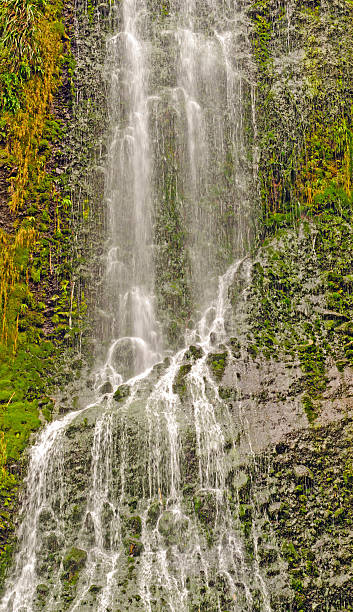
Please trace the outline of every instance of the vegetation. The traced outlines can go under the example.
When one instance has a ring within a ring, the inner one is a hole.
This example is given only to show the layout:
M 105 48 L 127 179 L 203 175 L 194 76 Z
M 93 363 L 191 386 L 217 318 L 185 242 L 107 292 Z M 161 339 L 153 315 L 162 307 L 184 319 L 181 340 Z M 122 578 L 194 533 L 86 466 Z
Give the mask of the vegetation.
M 301 367 L 301 372 L 291 390 L 294 396 L 300 394 L 310 428 L 294 442 L 295 434 L 274 450 L 268 481 L 260 486 L 270 486 L 271 496 L 266 508 L 269 518 L 268 530 L 282 543 L 281 555 L 289 566 L 291 600 L 271 602 L 276 609 L 310 610 L 324 606 L 351 610 L 352 593 L 347 575 L 351 557 L 349 539 L 351 535 L 351 456 L 352 440 L 351 419 L 346 417 L 349 400 L 337 392 L 343 422 L 322 427 L 321 408 L 327 394 L 329 375 L 343 382 L 346 368 L 352 367 L 353 310 L 351 276 L 353 246 L 352 151 L 353 122 L 351 93 L 352 71 L 352 3 L 333 0 L 329 7 L 318 2 L 291 3 L 291 12 L 285 3 L 268 0 L 252 2 L 249 12 L 253 25 L 253 46 L 258 72 L 258 128 L 261 136 L 259 169 L 262 222 L 251 291 L 255 308 L 251 315 L 253 329 L 248 340 L 252 342 L 252 357 L 284 361 L 288 368 Z M 297 463 L 312 476 L 304 482 L 299 481 L 292 467 Z M 268 575 L 276 575 L 275 563 L 268 570 Z M 262 530 L 262 540 L 266 541 L 266 526 Z
M 249 9 L 253 25 L 253 43 L 259 78 L 259 130 L 262 137 L 260 152 L 260 174 L 262 209 L 262 261 L 254 267 L 254 285 L 259 309 L 254 313 L 255 353 L 260 349 L 269 357 L 285 353 L 293 360 L 298 359 L 304 372 L 305 383 L 304 408 L 311 423 L 315 422 L 318 408 L 315 404 L 326 386 L 325 373 L 329 359 L 334 359 L 340 369 L 352 362 L 350 324 L 353 314 L 350 279 L 353 239 L 350 227 L 353 214 L 352 184 L 353 158 L 352 142 L 353 132 L 350 87 L 352 76 L 352 47 L 349 41 L 352 32 L 351 5 L 335 2 L 330 10 L 320 10 L 318 3 L 303 3 L 297 6 L 290 18 L 293 25 L 293 39 L 289 38 L 287 7 L 267 0 L 254 1 Z M 304 57 L 291 64 L 286 64 L 287 53 L 294 53 L 304 48 Z M 318 38 L 326 27 L 330 28 L 330 40 Z
M 62 4 L 60 0 L 3 0 L 0 10 L 0 179 L 5 188 L 0 191 L 0 212 L 2 220 L 0 231 L 1 256 L 0 261 L 0 450 L 1 457 L 0 476 L 0 572 L 2 578 L 11 552 L 11 536 L 13 529 L 13 514 L 17 505 L 17 495 L 23 469 L 22 455 L 33 432 L 52 417 L 53 403 L 50 396 L 58 349 L 62 342 L 70 343 L 78 330 L 78 322 L 84 314 L 85 306 L 75 300 L 72 287 L 71 242 L 72 234 L 71 223 L 72 207 L 70 198 L 59 190 L 52 163 L 53 151 L 63 134 L 63 128 L 54 108 L 54 98 L 61 84 L 61 72 L 64 56 L 69 50 L 62 20 Z

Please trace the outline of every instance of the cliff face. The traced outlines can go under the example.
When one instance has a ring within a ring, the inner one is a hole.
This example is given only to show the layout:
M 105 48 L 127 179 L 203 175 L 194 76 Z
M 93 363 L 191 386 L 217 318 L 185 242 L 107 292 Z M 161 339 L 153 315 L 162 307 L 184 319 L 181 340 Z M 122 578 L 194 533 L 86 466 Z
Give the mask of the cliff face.
M 61 85 L 60 72 L 69 56 L 69 51 L 62 24 L 60 3 L 52 2 L 45 4 L 7 2 L 0 8 L 1 34 L 1 95 L 0 99 L 1 151 L 0 171 L 1 189 L 0 203 L 1 215 L 0 311 L 1 315 L 0 359 L 1 447 L 1 575 L 6 567 L 11 550 L 13 531 L 13 517 L 17 506 L 18 490 L 23 474 L 22 453 L 28 444 L 32 432 L 38 430 L 42 422 L 51 417 L 53 403 L 48 393 L 55 354 L 56 331 L 53 320 L 55 309 L 70 311 L 69 291 L 60 291 L 63 282 L 66 289 L 69 283 L 67 269 L 70 258 L 70 214 L 71 202 L 65 192 L 61 193 L 57 185 L 55 170 L 55 157 L 63 127 L 63 113 L 68 100 L 66 84 Z
M 258 68 L 257 111 L 260 149 L 259 170 L 263 218 L 262 230 L 263 242 L 255 254 L 251 283 L 244 308 L 248 322 L 247 347 L 250 362 L 245 371 L 245 390 L 240 383 L 240 397 L 255 440 L 260 440 L 259 457 L 267 457 L 266 475 L 254 468 L 254 490 L 270 493 L 263 507 L 269 531 L 274 533 L 288 567 L 292 610 L 351 609 L 352 518 L 351 514 L 352 426 L 352 376 L 351 345 L 352 307 L 350 281 L 352 254 L 352 120 L 351 111 L 352 89 L 352 5 L 348 2 L 269 2 L 253 2 L 248 12 L 253 28 L 254 55 Z M 260 450 L 265 441 L 271 441 L 264 455 Z M 274 561 L 267 570 L 270 575 L 277 569 Z M 281 600 L 284 590 L 274 607 L 281 610 Z
M 225 442 L 226 480 L 231 499 L 229 503 L 245 543 L 245 567 L 259 566 L 269 591 L 272 610 L 352 610 L 352 489 L 353 479 L 352 412 L 353 400 L 352 201 L 352 3 L 347 0 L 317 1 L 244 0 L 252 49 L 256 97 L 254 129 L 249 130 L 254 165 L 258 166 L 260 215 L 257 244 L 229 292 L 233 310 L 228 323 L 232 338 L 211 350 L 206 365 L 231 418 L 233 439 Z M 99 275 L 101 264 L 99 257 L 105 221 L 100 202 L 104 188 L 103 166 L 106 155 L 105 33 L 111 28 L 108 7 L 103 3 L 60 7 L 54 1 L 38 11 L 40 62 L 36 68 L 29 49 L 30 72 L 16 63 L 16 80 L 9 81 L 10 59 L 6 54 L 1 122 L 1 282 L 2 350 L 0 361 L 2 549 L 5 568 L 24 463 L 20 460 L 33 432 L 52 416 L 53 404 L 48 394 L 56 381 L 65 387 L 73 378 L 72 361 L 59 357 L 72 349 L 74 368 L 82 367 L 80 344 L 87 305 L 91 313 L 99 292 L 92 280 L 92 265 Z M 84 561 L 74 539 L 88 500 L 83 490 L 91 467 L 89 456 L 97 414 L 92 410 L 66 430 L 66 481 L 71 500 L 65 511 L 68 525 L 64 540 L 49 539 L 55 529 L 52 515 L 42 517 L 43 549 L 40 554 L 41 589 L 37 590 L 38 610 L 48 598 L 47 587 L 61 562 L 68 567 L 61 580 L 59 605 L 71 605 Z M 136 401 L 114 428 L 115 457 L 122 457 L 121 438 L 129 437 L 129 468 L 123 530 L 124 554 L 120 569 L 119 603 L 123 609 L 142 609 L 135 583 L 141 549 L 141 517 L 134 514 L 145 484 L 145 464 L 135 456 L 149 435 L 140 414 L 166 365 L 158 367 Z M 218 503 L 196 490 L 195 432 L 184 417 L 185 453 L 181 470 L 187 474 L 185 505 L 196 516 L 203 540 L 210 548 L 216 535 Z M 187 416 L 193 406 L 192 385 L 186 379 L 199 357 L 191 352 L 175 373 L 174 386 Z M 162 498 L 145 510 L 152 525 L 162 516 L 162 538 L 178 538 L 185 527 L 173 524 Z M 178 251 L 180 244 L 169 239 L 180 219 L 167 209 L 167 220 L 158 218 L 157 239 Z M 195 580 L 193 609 L 214 610 L 216 599 Z M 160 298 L 161 308 L 186 309 L 174 327 L 189 317 L 187 293 L 175 302 L 165 294 Z M 94 610 L 101 587 L 92 583 L 85 605 Z M 187 264 L 175 255 L 182 292 Z M 108 543 L 114 523 L 106 507 L 105 538 Z M 73 405 L 71 393 L 63 393 L 61 412 Z M 254 609 L 262 610 L 261 598 L 252 584 Z M 90 525 L 84 525 L 88 545 Z M 119 406 L 127 401 L 123 389 Z M 53 367 L 60 372 L 52 381 Z M 223 607 L 233 603 L 225 597 Z
M 98 208 L 103 187 L 99 159 L 105 154 L 101 136 L 104 132 L 104 30 L 108 12 L 103 7 L 99 22 L 94 25 L 92 17 L 81 4 L 28 1 L 23 3 L 7 2 L 0 9 L 1 62 L 0 125 L 0 237 L 1 251 L 0 274 L 0 304 L 1 326 L 0 338 L 1 470 L 1 576 L 6 569 L 11 553 L 19 490 L 26 468 L 25 453 L 33 433 L 50 420 L 55 409 L 54 394 L 75 379 L 83 364 L 82 347 L 88 325 L 87 308 L 94 299 L 94 284 L 87 281 L 92 275 L 91 246 L 99 243 L 95 233 L 104 223 L 102 208 Z M 65 397 L 63 393 L 61 405 L 64 411 Z

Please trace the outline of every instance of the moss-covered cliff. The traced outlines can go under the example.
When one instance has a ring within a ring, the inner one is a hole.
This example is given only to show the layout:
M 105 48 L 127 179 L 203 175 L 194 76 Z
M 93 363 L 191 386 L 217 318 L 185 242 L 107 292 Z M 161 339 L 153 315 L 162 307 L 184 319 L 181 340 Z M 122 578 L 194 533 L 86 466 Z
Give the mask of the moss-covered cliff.
M 264 383 L 260 404 L 273 414 L 279 411 L 284 422 L 292 419 L 291 432 L 274 445 L 269 464 L 269 480 L 266 485 L 262 476 L 255 476 L 255 485 L 270 486 L 270 500 L 264 508 L 287 562 L 293 599 L 281 604 L 281 595 L 273 609 L 314 610 L 352 609 L 351 543 L 352 537 L 351 494 L 352 403 L 351 398 L 352 364 L 352 311 L 351 280 L 353 247 L 352 152 L 352 43 L 353 8 L 349 1 L 285 2 L 266 0 L 251 3 L 248 13 L 253 29 L 253 49 L 258 71 L 257 116 L 260 144 L 259 169 L 260 193 L 263 214 L 260 244 L 255 256 L 247 310 L 249 317 L 248 349 L 260 372 L 269 369 L 274 375 Z M 296 412 L 299 401 L 307 418 L 308 430 L 304 433 Z M 283 364 L 286 372 L 284 381 L 280 378 Z M 292 417 L 287 414 L 285 406 L 293 410 Z
M 244 0 L 253 54 L 252 79 L 256 80 L 255 131 L 249 127 L 249 141 L 256 135 L 257 163 L 261 209 L 257 243 L 253 250 L 248 288 L 244 279 L 232 288 L 234 337 L 208 355 L 207 365 L 234 422 L 239 422 L 239 455 L 236 466 L 232 452 L 234 440 L 226 442 L 232 508 L 240 504 L 239 520 L 250 564 L 256 556 L 271 588 L 271 606 L 275 610 L 352 610 L 352 500 L 353 310 L 352 287 L 353 234 L 352 159 L 353 6 L 350 0 Z M 19 489 L 25 470 L 24 451 L 41 425 L 51 419 L 54 408 L 52 394 L 58 380 L 67 385 L 82 365 L 81 344 L 85 313 L 100 299 L 96 284 L 90 282 L 92 269 L 101 270 L 100 253 L 105 221 L 100 201 L 104 188 L 106 93 L 104 77 L 104 33 L 111 27 L 108 6 L 98 2 L 78 3 L 5 0 L 0 10 L 1 107 L 0 120 L 0 318 L 0 545 L 2 573 L 6 570 L 11 552 Z M 162 204 L 155 219 L 158 276 L 160 281 L 159 306 L 164 313 L 170 343 L 179 342 L 182 328 L 191 315 L 190 290 L 184 278 L 189 265 L 182 226 L 182 207 L 176 196 L 175 177 L 166 171 L 160 186 Z M 66 509 L 68 520 L 78 525 L 85 500 L 80 497 L 90 466 L 84 459 L 89 452 L 95 413 L 65 433 L 69 441 L 68 476 L 72 502 Z M 183 467 L 191 483 L 185 495 L 207 538 L 212 543 L 212 506 L 191 488 L 196 473 L 195 440 L 189 431 Z M 126 565 L 123 570 L 122 588 L 126 588 L 140 552 L 138 516 L 126 526 Z M 129 514 L 137 508 L 135 473 L 145 470 L 145 465 L 134 467 L 142 403 L 139 399 L 139 417 L 126 423 L 131 447 L 131 496 Z M 57 557 L 64 557 L 64 599 L 69 606 L 75 585 L 75 563 L 86 563 L 81 551 L 66 552 L 58 546 Z M 188 407 L 192 405 L 187 379 L 200 355 L 193 347 L 175 377 L 173 390 Z M 210 610 L 215 601 L 203 593 L 197 594 L 199 610 Z M 77 482 L 70 478 L 70 461 L 78 471 Z M 93 607 L 99 592 L 93 589 L 87 596 Z M 164 502 L 156 500 L 154 510 L 158 517 Z M 168 7 L 162 2 L 157 14 L 168 15 Z M 122 389 L 115 398 L 125 400 L 126 390 Z M 72 353 L 69 368 L 62 356 Z M 170 267 L 162 265 L 168 255 Z M 131 601 L 139 601 L 133 590 Z
M 1 410 L 1 556 L 5 562 L 11 546 L 13 526 L 13 512 L 16 506 L 23 468 L 21 458 L 33 432 L 39 429 L 42 421 L 50 419 L 53 405 L 49 392 L 57 341 L 61 335 L 55 324 L 55 309 L 60 302 L 60 310 L 70 312 L 69 272 L 71 200 L 57 188 L 55 177 L 54 151 L 61 136 L 63 127 L 60 109 L 55 103 L 56 97 L 64 92 L 61 72 L 70 51 L 63 23 L 62 6 L 60 2 L 41 3 L 28 1 L 22 3 L 14 1 L 4 2 L 0 10 L 1 34 L 0 54 L 1 58 L 1 163 L 0 167 L 1 193 L 0 197 L 1 217 L 0 311 L 1 315 L 0 362 Z
M 102 193 L 101 171 L 97 168 L 102 152 L 103 117 L 98 113 L 99 104 L 94 96 L 104 96 L 102 66 L 104 54 L 104 39 L 98 28 L 93 26 L 93 17 L 98 15 L 96 7 L 57 1 L 27 0 L 23 2 L 9 0 L 0 6 L 0 216 L 0 318 L 0 426 L 1 468 L 0 486 L 1 506 L 0 535 L 1 576 L 6 568 L 11 551 L 19 491 L 26 467 L 26 451 L 34 432 L 51 419 L 55 410 L 55 389 L 71 383 L 82 366 L 82 344 L 84 330 L 87 326 L 86 307 L 94 298 L 94 285 L 88 281 L 92 276 L 92 259 L 89 255 L 97 228 L 103 224 L 103 214 L 96 204 Z M 90 44 L 82 59 L 80 53 L 82 44 Z M 93 62 L 88 66 L 87 59 L 89 52 Z M 62 403 L 60 410 L 65 410 L 65 396 Z M 86 263 L 90 259 L 90 273 Z

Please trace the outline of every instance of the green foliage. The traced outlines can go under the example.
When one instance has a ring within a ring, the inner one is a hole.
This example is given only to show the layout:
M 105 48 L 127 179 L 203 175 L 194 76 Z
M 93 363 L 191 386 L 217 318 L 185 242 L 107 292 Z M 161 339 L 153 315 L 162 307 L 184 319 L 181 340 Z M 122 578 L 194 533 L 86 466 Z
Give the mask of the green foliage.
M 9 206 L 13 214 L 3 212 L 6 231 L 0 231 L 0 307 L 1 323 L 0 358 L 0 585 L 11 557 L 14 528 L 13 518 L 18 502 L 18 491 L 23 475 L 23 456 L 32 436 L 44 422 L 52 418 L 53 402 L 49 396 L 59 364 L 59 354 L 64 344 L 72 345 L 73 339 L 80 331 L 78 326 L 86 310 L 84 298 L 78 302 L 73 275 L 72 254 L 72 205 L 68 196 L 59 194 L 57 177 L 52 177 L 48 162 L 52 155 L 53 144 L 63 137 L 62 123 L 50 114 L 53 96 L 60 82 L 59 75 L 65 30 L 61 18 L 62 0 L 4 0 L 0 5 L 0 112 L 1 170 L 5 169 L 4 180 L 10 171 Z M 56 326 L 50 323 L 50 317 L 57 317 Z
M 248 11 L 253 27 L 252 45 L 258 73 L 258 128 L 260 136 L 260 154 L 259 173 L 263 210 L 264 234 L 274 233 L 280 228 L 296 225 L 301 218 L 316 215 L 329 208 L 340 213 L 348 206 L 351 198 L 350 188 L 352 165 L 352 115 L 350 85 L 352 78 L 352 28 L 351 9 L 347 6 L 336 4 L 329 8 L 309 7 L 304 3 L 296 3 L 291 9 L 290 19 L 292 34 L 283 7 L 272 0 L 254 0 L 250 5 Z M 292 51 L 305 50 L 304 61 L 297 59 L 294 67 L 287 69 L 281 58 L 285 57 L 290 47 Z M 297 98 L 298 82 L 301 88 L 300 98 Z M 325 40 L 322 35 L 325 30 L 330 33 Z M 293 75 L 297 86 L 293 89 L 292 81 Z
M 1 52 L 8 60 L 13 67 L 17 68 L 20 62 L 33 62 L 38 51 L 38 42 L 37 38 L 38 26 L 38 12 L 44 8 L 45 4 L 42 0 L 3 0 L 0 10 L 1 38 Z
M 268 1 L 258 0 L 257 2 L 253 3 L 252 8 L 253 26 L 254 30 L 253 35 L 253 41 L 254 55 L 257 62 L 266 75 L 270 69 L 271 59 L 270 44 L 272 36 L 272 30 L 271 9 Z
M 20 106 L 19 93 L 21 82 L 19 78 L 16 73 L 9 73 L 5 73 L 0 75 L 1 83 L 1 94 L 0 103 L 3 109 L 12 113 L 18 112 Z
M 39 73 L 41 69 L 41 55 L 38 35 L 39 19 L 45 8 L 45 0 L 3 0 L 0 7 L 0 80 L 1 84 L 0 93 L 0 109 L 14 113 L 19 110 L 23 84 L 29 79 L 32 73 Z

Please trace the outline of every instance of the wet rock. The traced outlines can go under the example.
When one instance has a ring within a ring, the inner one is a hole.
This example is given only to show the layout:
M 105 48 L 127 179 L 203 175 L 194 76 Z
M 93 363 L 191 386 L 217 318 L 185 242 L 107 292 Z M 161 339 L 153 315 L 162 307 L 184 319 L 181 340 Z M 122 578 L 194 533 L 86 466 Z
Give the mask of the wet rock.
M 102 589 L 102 586 L 97 585 L 93 584 L 94 585 L 91 585 L 89 589 L 89 593 L 96 594 L 100 593 Z
M 143 550 L 143 545 L 141 541 L 139 539 L 135 538 L 128 538 L 125 540 L 125 544 L 127 555 L 131 557 L 139 557 L 141 554 Z
M 161 506 L 160 502 L 155 501 L 157 502 L 152 503 L 148 510 L 147 521 L 151 526 L 156 526 L 158 518 L 159 518 L 161 511 Z
M 184 356 L 186 360 L 196 361 L 200 359 L 203 355 L 204 353 L 202 347 L 195 345 L 191 345 L 187 351 L 186 350 L 185 356 Z
M 272 518 L 276 517 L 280 515 L 283 509 L 283 503 L 281 502 L 275 502 L 269 505 L 268 512 L 269 516 Z
M 276 549 L 272 548 L 260 548 L 259 552 L 260 562 L 260 566 L 268 565 L 272 564 L 276 562 L 278 557 L 278 553 Z
M 303 465 L 299 464 L 300 465 L 294 465 L 293 470 L 295 478 L 298 483 L 306 483 L 308 484 L 314 481 L 314 476 L 310 469 Z
M 65 556 L 63 560 L 63 566 L 65 573 L 65 577 L 70 580 L 80 572 L 84 567 L 86 563 L 87 559 L 87 552 L 83 550 L 76 547 L 72 547 Z
M 238 339 L 236 338 L 230 338 L 229 342 L 228 343 L 230 347 L 233 357 L 238 359 L 241 355 L 240 347 L 240 343 Z
M 103 394 L 107 394 L 112 393 L 113 389 L 112 384 L 108 381 L 107 380 L 99 389 L 99 393 L 103 395 Z
M 39 522 L 40 528 L 44 530 L 49 526 L 51 525 L 54 519 L 52 514 L 49 510 L 45 509 L 43 509 L 40 513 L 39 518 Z
M 47 539 L 46 541 L 46 545 L 49 551 L 54 552 L 58 550 L 59 548 L 59 544 L 57 536 L 54 534 L 50 534 Z
M 182 398 L 185 396 L 187 388 L 186 379 L 187 375 L 188 375 L 192 368 L 192 364 L 183 364 L 179 369 L 174 379 L 172 388 L 173 392 L 178 395 Z
M 113 398 L 114 396 L 115 401 L 120 402 L 124 401 L 127 397 L 129 397 L 131 391 L 129 385 L 124 384 L 124 385 L 119 386 L 115 393 L 114 394 Z
M 186 519 L 182 515 L 175 513 L 171 511 L 165 511 L 160 518 L 158 522 L 158 530 L 165 539 L 166 543 L 170 545 L 175 544 L 180 544 L 181 537 L 183 533 L 187 528 L 188 523 Z
M 228 355 L 226 351 L 221 353 L 214 354 L 209 354 L 207 358 L 207 363 L 212 373 L 216 380 L 220 381 L 222 379 L 227 363 Z
M 82 530 L 86 540 L 88 546 L 93 546 L 95 541 L 95 531 L 94 522 L 92 516 L 90 512 L 88 512 L 86 516 L 83 524 L 83 528 Z
M 152 370 L 154 376 L 155 374 L 156 378 L 160 377 L 165 370 L 168 366 L 168 364 L 164 361 L 159 363 L 158 363 L 154 366 Z
M 220 386 L 218 390 L 220 398 L 224 400 L 225 401 L 231 401 L 231 400 L 235 401 L 237 396 L 237 390 L 231 387 L 224 387 Z
M 248 490 L 249 486 L 249 475 L 242 471 L 239 471 L 234 475 L 232 485 L 233 488 L 238 490 L 239 491 L 246 489 Z
M 194 504 L 195 512 L 200 521 L 206 525 L 211 525 L 214 523 L 217 513 L 217 500 L 215 494 L 209 492 L 199 491 L 194 498 Z
M 174 514 L 170 511 L 165 511 L 162 515 L 158 523 L 158 529 L 161 534 L 167 536 L 173 530 L 174 526 Z

